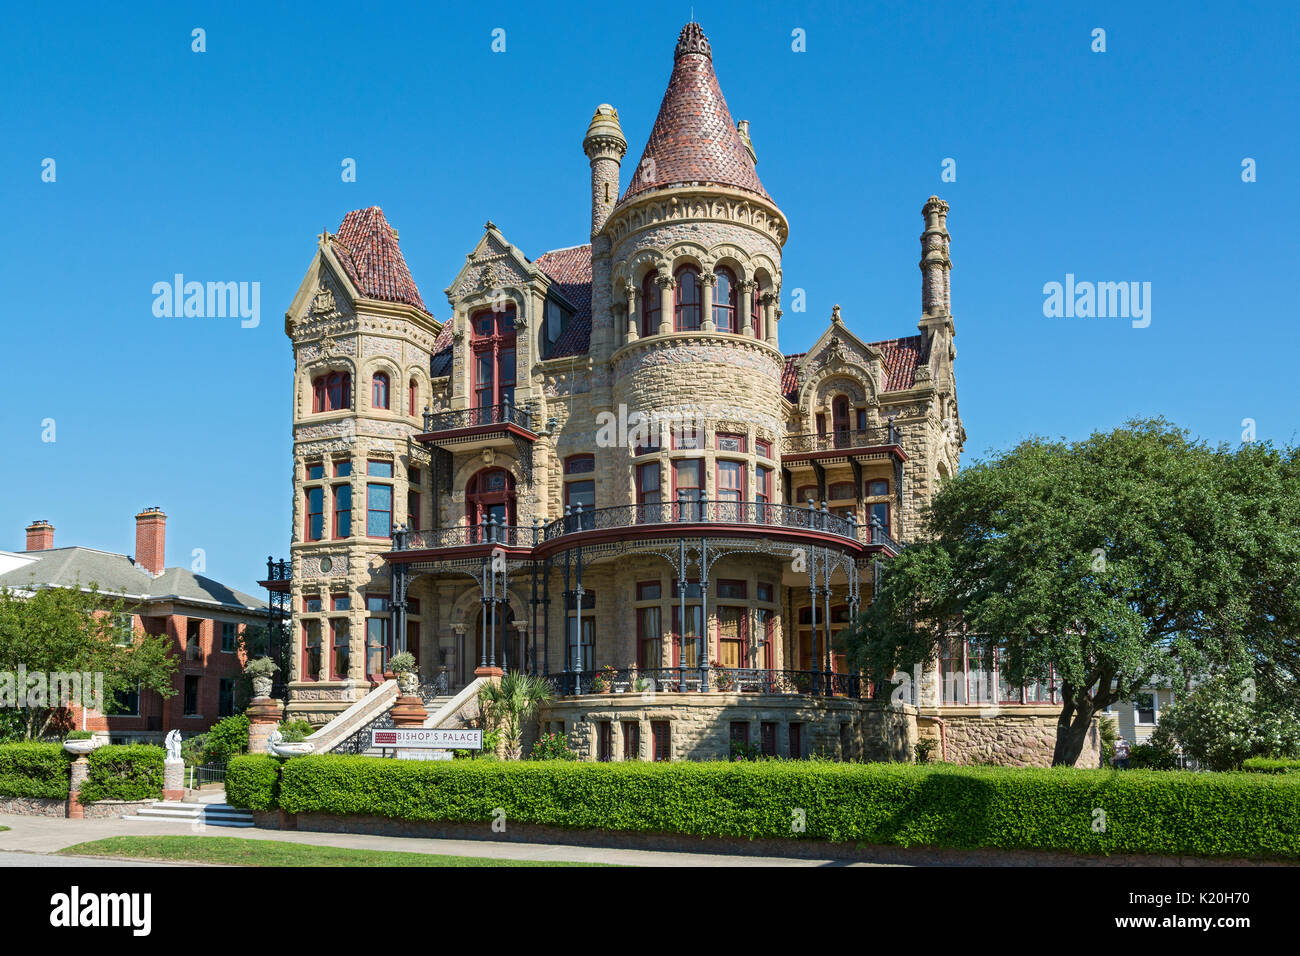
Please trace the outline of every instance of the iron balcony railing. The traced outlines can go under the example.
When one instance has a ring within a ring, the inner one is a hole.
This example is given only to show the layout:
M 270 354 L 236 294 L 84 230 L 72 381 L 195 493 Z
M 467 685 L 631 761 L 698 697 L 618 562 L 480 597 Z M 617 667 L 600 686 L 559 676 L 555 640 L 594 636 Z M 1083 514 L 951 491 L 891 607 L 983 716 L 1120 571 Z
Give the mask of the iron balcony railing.
M 797 671 L 763 668 L 733 668 L 684 666 L 665 668 L 606 668 L 599 670 L 569 671 L 544 675 L 557 696 L 573 696 L 585 694 L 644 695 L 656 693 L 703 693 L 707 692 L 857 697 L 870 696 L 869 683 L 861 675 L 823 671 Z
M 509 525 L 485 517 L 478 525 L 463 525 L 424 531 L 395 528 L 392 534 L 394 551 L 431 550 L 480 545 L 527 548 L 556 540 L 570 534 L 602 530 L 682 524 L 714 524 L 725 527 L 747 527 L 819 532 L 868 544 L 888 547 L 898 554 L 904 546 L 888 535 L 874 516 L 869 526 L 861 526 L 853 515 L 838 515 L 829 511 L 824 502 L 821 508 L 726 500 L 690 499 L 684 497 L 674 502 L 615 506 L 588 510 L 567 507 L 564 516 L 546 524 L 536 523 L 532 527 Z
M 509 402 L 494 405 L 450 411 L 430 412 L 427 408 L 424 413 L 424 433 L 434 433 L 481 426 L 502 425 L 515 425 L 531 432 L 534 431 L 530 412 L 526 409 Z
M 901 446 L 901 438 L 899 430 L 892 419 L 887 422 L 862 429 L 842 428 L 824 432 L 784 436 L 782 450 L 785 455 L 896 445 Z
M 291 580 L 291 565 L 290 561 L 283 559 L 276 561 L 268 556 L 267 563 L 268 572 L 266 580 L 271 581 L 286 581 Z

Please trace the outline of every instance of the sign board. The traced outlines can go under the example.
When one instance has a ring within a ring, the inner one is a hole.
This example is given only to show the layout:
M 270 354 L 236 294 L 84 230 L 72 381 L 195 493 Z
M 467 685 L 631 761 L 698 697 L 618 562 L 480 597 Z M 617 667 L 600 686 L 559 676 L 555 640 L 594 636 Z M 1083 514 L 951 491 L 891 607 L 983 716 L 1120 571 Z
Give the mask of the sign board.
M 397 759 L 402 759 L 422 761 L 441 761 L 454 759 L 454 752 L 447 750 L 421 749 L 399 749 L 396 753 Z
M 449 750 L 464 749 L 481 750 L 483 730 L 479 729 L 460 729 L 426 728 L 392 728 L 372 730 L 371 746 L 375 748 L 428 749 Z

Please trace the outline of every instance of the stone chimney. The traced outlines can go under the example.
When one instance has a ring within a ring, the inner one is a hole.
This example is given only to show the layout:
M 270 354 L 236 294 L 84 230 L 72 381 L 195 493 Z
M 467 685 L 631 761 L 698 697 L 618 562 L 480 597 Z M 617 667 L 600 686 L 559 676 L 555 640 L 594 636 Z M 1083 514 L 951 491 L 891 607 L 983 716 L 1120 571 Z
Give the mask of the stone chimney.
M 919 264 L 922 272 L 922 311 L 924 317 L 951 316 L 950 281 L 951 261 L 949 255 L 949 234 L 946 228 L 946 217 L 949 210 L 948 204 L 935 196 L 931 196 L 922 208 L 926 228 L 921 237 L 922 258 Z
M 165 528 L 166 516 L 159 507 L 146 508 L 135 516 L 136 528 L 135 562 L 156 576 L 162 573 L 165 567 Z
M 592 237 L 599 232 L 612 211 L 619 198 L 621 160 L 626 153 L 628 144 L 623 134 L 616 109 L 608 104 L 602 104 L 597 107 L 583 141 L 583 150 L 590 160 L 592 200 Z
M 54 547 L 54 526 L 44 520 L 38 520 L 31 523 L 26 529 L 26 551 L 40 551 L 49 550 Z

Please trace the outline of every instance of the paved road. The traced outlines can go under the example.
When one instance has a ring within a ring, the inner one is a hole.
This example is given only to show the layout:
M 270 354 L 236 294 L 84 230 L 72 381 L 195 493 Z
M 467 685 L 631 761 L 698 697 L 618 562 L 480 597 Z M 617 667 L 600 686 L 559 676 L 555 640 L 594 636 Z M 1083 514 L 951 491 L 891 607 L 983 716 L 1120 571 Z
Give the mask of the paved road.
M 12 828 L 0 834 L 0 866 L 74 865 L 57 861 L 73 858 L 41 856 L 74 844 L 114 836 L 174 835 L 193 834 L 275 840 L 327 846 L 522 860 L 678 867 L 835 866 L 879 866 L 884 864 L 824 860 L 627 849 L 613 849 L 563 845 L 424 838 L 213 827 L 198 828 L 188 823 L 164 821 L 83 820 L 30 816 L 0 815 L 0 824 Z M 93 865 L 118 865 L 101 861 Z
M 11 867 L 115 867 L 123 866 L 136 867 L 149 867 L 168 866 L 166 864 L 142 861 L 131 861 L 91 857 L 51 855 L 17 852 L 0 852 L 0 868 Z

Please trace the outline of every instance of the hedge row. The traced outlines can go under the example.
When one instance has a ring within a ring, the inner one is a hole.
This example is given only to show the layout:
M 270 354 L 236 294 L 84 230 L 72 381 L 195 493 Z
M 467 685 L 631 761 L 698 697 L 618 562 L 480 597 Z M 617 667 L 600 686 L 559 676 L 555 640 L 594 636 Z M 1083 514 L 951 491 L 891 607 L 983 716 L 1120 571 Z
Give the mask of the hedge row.
M 1257 757 L 1248 759 L 1243 762 L 1243 770 L 1260 773 L 1300 773 L 1300 759 L 1288 758 L 1271 758 Z
M 227 764 L 224 781 L 227 801 L 233 806 L 253 810 L 274 810 L 278 805 L 281 760 L 266 754 L 233 756 Z
M 0 796 L 10 797 L 68 799 L 69 791 L 69 768 L 72 758 L 59 743 L 33 743 L 0 744 Z
M 799 762 L 693 763 L 431 762 L 325 755 L 290 759 L 280 770 L 278 795 L 272 757 L 239 758 L 227 770 L 227 796 L 232 804 L 249 808 L 343 815 L 368 815 L 418 821 L 487 822 L 501 809 L 509 821 L 569 828 L 755 838 L 797 838 L 907 846 L 1052 850 L 1088 854 L 1142 853 L 1215 857 L 1300 857 L 1300 777 L 1241 774 L 1005 768 Z
M 91 751 L 88 757 L 88 775 L 79 792 L 79 801 L 84 804 L 105 800 L 133 800 L 156 799 L 162 796 L 165 752 L 162 747 L 146 745 L 106 745 Z

